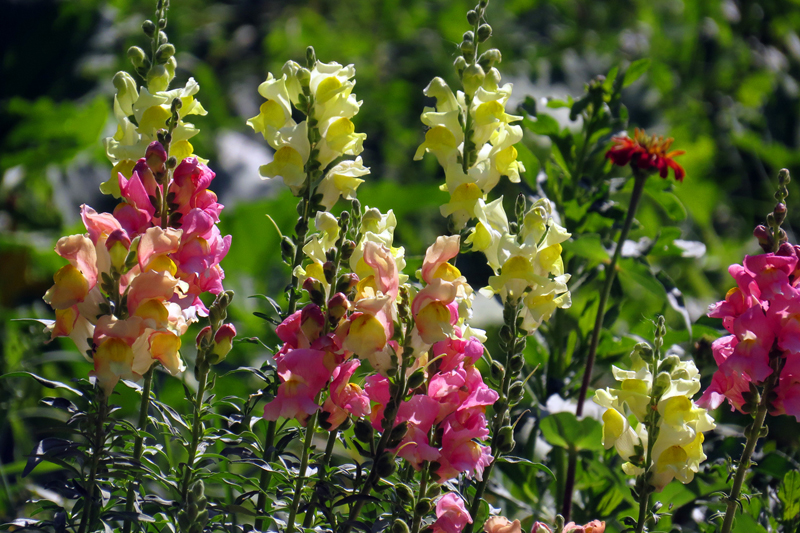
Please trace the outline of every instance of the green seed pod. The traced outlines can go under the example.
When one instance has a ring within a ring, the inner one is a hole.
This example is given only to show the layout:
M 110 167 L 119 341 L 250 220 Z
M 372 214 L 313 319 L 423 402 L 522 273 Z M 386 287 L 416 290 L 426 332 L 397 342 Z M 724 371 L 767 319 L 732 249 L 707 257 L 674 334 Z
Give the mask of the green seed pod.
M 490 370 L 490 375 L 493 380 L 497 382 L 501 382 L 505 374 L 505 370 L 502 364 L 496 361 L 493 361 Z
M 422 498 L 415 506 L 415 513 L 419 515 L 427 515 L 430 511 L 432 507 L 431 500 L 427 498 Z
M 472 57 L 474 53 L 475 49 L 475 45 L 473 41 L 464 40 L 460 45 L 460 49 L 462 54 L 465 58 L 468 57 Z
M 658 369 L 659 372 L 664 372 L 671 373 L 680 363 L 680 358 L 674 354 L 667 357 L 659 364 Z
M 492 27 L 488 24 L 483 24 L 478 28 L 477 37 L 479 42 L 485 42 L 492 34 Z
M 395 454 L 388 452 L 386 452 L 378 458 L 375 464 L 375 470 L 379 477 L 380 478 L 386 478 L 390 476 L 395 472 L 397 467 Z
M 515 442 L 513 432 L 513 428 L 510 426 L 506 426 L 501 428 L 497 436 L 498 442 L 498 450 L 503 453 L 508 453 L 512 451 L 515 445 Z
M 515 374 L 519 372 L 523 368 L 524 364 L 524 360 L 521 355 L 517 354 L 512 357 L 509 363 L 509 367 L 511 372 Z
M 155 34 L 156 30 L 156 25 L 150 19 L 143 21 L 142 28 L 143 31 L 147 36 L 152 38 Z
M 469 25 L 474 27 L 477 23 L 479 19 L 479 14 L 474 10 L 470 10 L 467 14 L 467 20 Z
M 462 37 L 462 41 L 469 42 L 474 42 L 474 34 L 472 31 L 468 31 L 464 33 Z
M 408 422 L 404 421 L 393 428 L 387 443 L 388 448 L 393 448 L 400 444 L 400 443 L 405 436 L 408 430 Z
M 391 527 L 391 533 L 409 533 L 410 529 L 406 522 L 398 518 L 393 523 Z
M 515 381 L 510 387 L 509 392 L 509 396 L 512 402 L 517 404 L 524 396 L 525 392 L 523 383 L 520 381 Z
M 159 64 L 157 65 L 153 65 L 148 72 L 147 77 L 148 90 L 152 93 L 165 91 L 168 87 L 171 77 L 164 65 Z
M 414 500 L 414 492 L 406 485 L 401 483 L 395 486 L 395 491 L 399 499 L 404 502 L 408 503 Z
M 426 493 L 426 497 L 432 499 L 436 498 L 437 497 L 441 494 L 441 487 L 442 486 L 437 483 L 435 483 L 429 487 Z
M 303 88 L 308 88 L 309 86 L 311 73 L 310 73 L 309 69 L 300 67 L 298 70 L 296 75 L 298 81 Z
M 356 439 L 363 443 L 367 443 L 372 442 L 373 438 L 373 429 L 372 425 L 368 422 L 364 420 L 358 420 L 354 425 L 354 432 Z
M 487 70 L 493 67 L 496 63 L 500 63 L 502 60 L 502 56 L 499 50 L 495 49 L 490 49 L 482 53 L 478 60 L 480 66 Z

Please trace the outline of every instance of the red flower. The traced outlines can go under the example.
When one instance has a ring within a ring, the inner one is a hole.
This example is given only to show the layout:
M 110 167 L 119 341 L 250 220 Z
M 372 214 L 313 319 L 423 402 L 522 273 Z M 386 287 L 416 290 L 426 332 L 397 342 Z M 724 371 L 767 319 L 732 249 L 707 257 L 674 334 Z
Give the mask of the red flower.
M 649 136 L 642 130 L 636 128 L 633 139 L 624 135 L 612 138 L 613 145 L 606 154 L 607 158 L 611 159 L 613 163 L 619 166 L 624 166 L 631 163 L 644 170 L 656 170 L 662 178 L 667 178 L 669 169 L 672 168 L 676 180 L 682 182 L 686 172 L 678 163 L 674 161 L 673 157 L 682 155 L 685 151 L 668 151 L 674 139 L 655 135 Z

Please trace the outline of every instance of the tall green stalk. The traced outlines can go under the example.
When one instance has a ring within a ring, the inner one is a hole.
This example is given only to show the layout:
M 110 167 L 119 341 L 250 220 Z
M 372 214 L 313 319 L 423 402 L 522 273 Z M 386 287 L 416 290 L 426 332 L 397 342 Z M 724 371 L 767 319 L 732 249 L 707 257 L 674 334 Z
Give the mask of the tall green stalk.
M 198 390 L 195 398 L 194 407 L 194 412 L 192 428 L 192 440 L 190 446 L 189 457 L 188 457 L 181 486 L 181 497 L 184 502 L 193 478 L 192 472 L 197 452 L 202 434 L 203 426 L 201 416 L 203 405 L 203 401 L 210 367 L 207 363 L 203 362 L 199 368 L 198 383 Z M 203 357 L 199 353 L 197 357 Z
M 633 223 L 638 205 L 643 194 L 647 175 L 633 167 L 634 171 L 634 186 L 627 214 L 612 259 L 605 270 L 606 276 L 599 302 L 581 387 L 577 402 L 576 416 L 581 418 L 592 375 L 601 330 L 603 325 L 605 309 L 616 274 L 616 266 Z M 577 456 L 570 456 L 568 470 L 568 475 L 565 485 L 565 491 L 561 513 L 568 522 L 570 518 L 574 488 Z
M 146 429 L 150 400 L 153 375 L 155 366 L 152 366 L 145 374 L 137 429 L 139 433 L 135 439 L 133 457 L 134 463 L 140 463 L 143 450 L 144 437 L 141 433 Z M 126 498 L 126 513 L 132 513 L 134 510 L 135 490 L 139 483 L 136 479 L 130 481 L 127 491 Z M 126 517 L 123 528 L 123 533 L 130 533 L 132 525 L 132 520 L 128 517 Z
M 298 510 L 305 482 L 306 472 L 308 464 L 309 453 L 315 430 L 319 411 L 315 411 L 310 417 L 307 425 L 300 466 L 298 472 L 293 499 L 290 506 L 290 512 L 286 528 L 286 533 L 292 533 L 294 530 L 294 524 Z M 314 400 L 319 405 L 320 396 L 319 392 Z
M 88 529 L 94 522 L 96 518 L 96 509 L 95 496 L 97 475 L 101 457 L 104 451 L 105 439 L 105 421 L 108 410 L 108 399 L 104 392 L 98 388 L 97 392 L 99 399 L 97 407 L 97 411 L 93 419 L 95 425 L 94 429 L 94 433 L 91 443 L 92 451 L 89 476 L 85 488 L 86 494 L 82 511 L 82 516 L 79 528 L 78 533 L 86 533 Z

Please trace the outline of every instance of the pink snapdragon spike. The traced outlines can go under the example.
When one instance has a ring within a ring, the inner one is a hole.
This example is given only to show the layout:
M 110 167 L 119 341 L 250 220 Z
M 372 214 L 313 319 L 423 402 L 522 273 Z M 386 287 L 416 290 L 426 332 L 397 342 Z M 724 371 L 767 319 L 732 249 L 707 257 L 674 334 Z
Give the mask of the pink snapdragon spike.
M 749 390 L 750 384 L 760 385 L 773 373 L 769 356 L 776 351 L 786 360 L 777 384 L 776 398 L 771 407 L 771 414 L 788 414 L 800 419 L 800 395 L 798 391 L 800 347 L 800 295 L 797 248 L 784 243 L 777 252 L 745 257 L 742 265 L 731 265 L 729 272 L 738 285 L 729 291 L 724 300 L 709 307 L 709 317 L 722 319 L 723 325 L 731 334 L 712 343 L 712 351 L 719 368 L 715 373 L 709 387 L 698 402 L 702 407 L 716 408 L 726 399 L 734 409 L 741 410 L 745 404 L 743 393 Z
M 118 181 L 122 202 L 110 213 L 99 213 L 85 204 L 81 208 L 81 218 L 88 233 L 61 238 L 55 251 L 69 262 L 54 275 L 54 285 L 43 297 L 56 311 L 56 320 L 50 329 L 52 338 L 70 336 L 84 355 L 94 352 L 95 376 L 106 394 L 110 394 L 119 379 L 137 379 L 158 361 L 174 375 L 185 369 L 180 357 L 181 337 L 198 316 L 208 314 L 199 296 L 205 292 L 216 294 L 222 292 L 223 271 L 219 264 L 229 250 L 231 237 L 221 235 L 216 225 L 223 206 L 217 203 L 215 195 L 207 189 L 215 174 L 194 158 L 187 158 L 174 170 L 172 183 L 163 187 L 176 193 L 168 198 L 170 213 L 163 222 L 151 199 L 161 194 L 153 171 L 163 173 L 167 154 L 161 143 L 153 142 L 135 165 L 130 180 L 119 174 Z M 229 350 L 234 331 L 229 324 L 220 330 L 216 346 L 218 359 L 224 358 L 222 351 Z M 110 294 L 117 288 L 99 280 L 119 279 L 119 294 Z M 94 347 L 89 346 L 87 338 L 94 339 Z
M 433 533 L 459 533 L 463 530 L 467 523 L 472 523 L 473 520 L 465 507 L 462 499 L 456 494 L 451 492 L 446 494 L 439 499 L 436 505 L 436 513 L 437 519 L 432 525 Z

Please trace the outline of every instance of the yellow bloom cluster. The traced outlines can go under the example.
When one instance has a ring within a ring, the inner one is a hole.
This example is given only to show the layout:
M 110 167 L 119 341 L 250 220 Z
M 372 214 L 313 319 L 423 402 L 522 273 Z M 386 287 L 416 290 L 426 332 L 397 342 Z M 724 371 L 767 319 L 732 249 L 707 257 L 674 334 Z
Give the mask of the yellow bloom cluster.
M 147 147 L 157 139 L 156 135 L 159 130 L 166 128 L 166 123 L 172 116 L 171 106 L 174 99 L 180 99 L 181 105 L 178 111 L 180 119 L 173 131 L 170 146 L 170 155 L 176 157 L 178 165 L 185 158 L 193 155 L 194 148 L 188 140 L 200 132 L 193 124 L 183 121 L 184 116 L 193 115 L 205 116 L 207 112 L 195 97 L 200 87 L 193 77 L 189 79 L 184 87 L 168 91 L 164 90 L 151 92 L 152 86 L 138 88 L 132 76 L 125 72 L 119 72 L 113 79 L 117 91 L 114 100 L 114 112 L 117 122 L 117 129 L 114 135 L 105 139 L 104 144 L 107 156 L 114 166 L 109 181 L 101 185 L 101 191 L 119 198 L 118 173 L 122 173 L 126 178 L 130 178 L 136 161 L 145 154 Z
M 523 138 L 521 126 L 510 124 L 523 118 L 507 114 L 504 108 L 512 92 L 512 84 L 500 85 L 500 73 L 493 67 L 475 84 L 465 83 L 470 94 L 459 91 L 455 94 L 442 78 L 434 78 L 425 90 L 425 95 L 436 99 L 436 108 L 426 107 L 421 117 L 423 123 L 429 127 L 425 140 L 419 147 L 413 159 L 420 160 L 426 152 L 433 153 L 445 171 L 446 183 L 440 188 L 450 193 L 450 201 L 441 207 L 442 216 L 451 216 L 457 229 L 463 228 L 469 219 L 475 217 L 478 200 L 485 200 L 488 194 L 497 184 L 501 176 L 508 176 L 512 182 L 519 182 L 524 166 L 517 159 L 517 150 L 513 146 Z M 467 132 L 471 138 L 466 139 Z
M 356 133 L 352 118 L 357 114 L 361 104 L 353 93 L 355 70 L 353 65 L 343 66 L 335 62 L 325 64 L 317 60 L 311 70 L 302 67 L 292 60 L 283 66 L 281 78 L 275 78 L 270 72 L 257 91 L 267 100 L 260 106 L 260 113 L 247 122 L 257 133 L 261 133 L 275 151 L 272 162 L 261 167 L 260 172 L 264 178 L 282 177 L 284 183 L 298 196 L 307 181 L 310 159 L 319 164 L 319 170 L 325 171 L 332 162 L 343 155 L 355 156 L 363 152 L 364 133 Z M 363 181 L 360 177 L 369 173 L 369 169 L 363 165 L 361 158 L 341 162 L 327 171 L 319 182 L 310 184 L 322 195 L 321 203 L 329 210 L 341 196 L 352 200 L 357 188 Z M 292 117 L 292 105 L 307 118 L 298 123 Z
M 606 449 L 615 448 L 620 456 L 627 461 L 623 466 L 624 473 L 635 476 L 645 475 L 648 484 L 660 492 L 674 477 L 686 484 L 691 481 L 701 462 L 706 459 L 702 446 L 705 432 L 715 428 L 715 423 L 706 410 L 697 406 L 692 398 L 700 389 L 699 373 L 693 361 L 681 361 L 677 355 L 670 355 L 662 361 L 649 364 L 642 357 L 652 353 L 647 345 L 638 345 L 633 353 L 631 370 L 613 369 L 614 378 L 620 382 L 620 387 L 597 390 L 593 401 L 607 409 L 603 415 L 603 443 Z
M 484 253 L 495 274 L 489 278 L 489 285 L 480 291 L 488 298 L 498 293 L 504 302 L 522 300 L 523 329 L 530 331 L 537 329 L 543 321 L 549 320 L 556 308 L 569 308 L 571 304 L 571 295 L 567 287 L 570 275 L 565 273 L 561 255 L 562 249 L 561 244 L 571 236 L 567 231 L 553 220 L 551 203 L 546 199 L 540 199 L 525 214 L 518 234 L 511 233 L 509 222 L 500 198 L 487 204 L 483 199 L 478 198 L 474 211 L 478 222 L 466 241 L 472 244 L 472 249 Z

